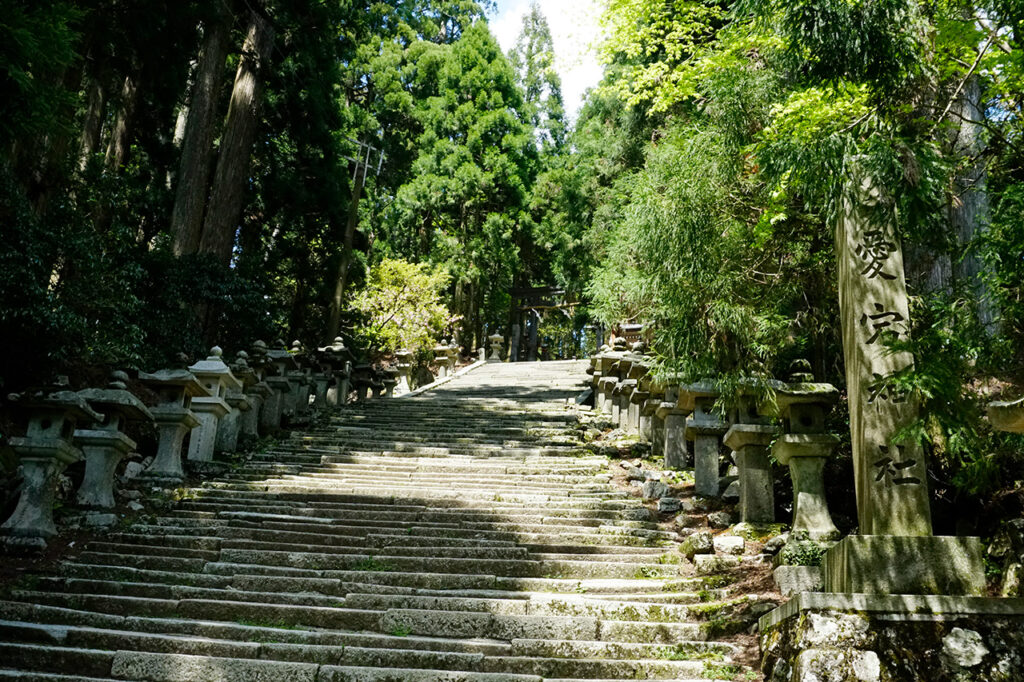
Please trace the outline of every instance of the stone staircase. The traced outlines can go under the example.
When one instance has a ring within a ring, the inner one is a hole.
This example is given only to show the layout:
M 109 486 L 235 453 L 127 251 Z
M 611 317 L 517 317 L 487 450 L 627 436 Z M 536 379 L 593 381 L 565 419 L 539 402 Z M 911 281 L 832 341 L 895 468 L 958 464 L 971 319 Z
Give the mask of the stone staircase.
M 0 679 L 81 681 L 97 679 L 170 680 L 468 681 L 663 679 L 667 680 L 760 679 L 760 675 L 735 662 L 736 641 L 721 641 L 722 624 L 743 599 L 730 599 L 713 577 L 698 577 L 677 549 L 678 536 L 627 491 L 612 484 L 608 460 L 580 448 L 573 400 L 584 377 L 584 363 L 488 364 L 426 394 L 395 400 L 370 401 L 344 410 L 260 454 L 229 473 L 187 490 L 177 505 L 95 539 L 53 573 L 24 579 L 0 601 Z

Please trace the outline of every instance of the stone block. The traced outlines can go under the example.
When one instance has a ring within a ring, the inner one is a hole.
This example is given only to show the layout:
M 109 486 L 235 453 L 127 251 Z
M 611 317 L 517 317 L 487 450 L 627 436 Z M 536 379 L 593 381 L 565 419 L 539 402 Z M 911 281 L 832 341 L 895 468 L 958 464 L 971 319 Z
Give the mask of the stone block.
M 848 536 L 827 551 L 822 562 L 825 588 L 829 592 L 890 594 L 984 595 L 986 589 L 981 544 L 979 538 L 947 536 Z
M 707 532 L 697 532 L 690 536 L 680 545 L 679 549 L 691 562 L 697 554 L 710 554 L 714 552 L 714 545 L 711 533 Z
M 658 500 L 658 511 L 662 513 L 677 513 L 682 508 L 681 502 L 678 498 L 670 497 L 663 497 Z
M 695 571 L 697 575 L 709 575 L 737 568 L 740 564 L 740 557 L 729 555 L 702 554 L 694 556 Z
M 713 528 L 720 529 L 728 528 L 732 523 L 732 517 L 728 512 L 722 511 L 709 513 L 707 517 L 709 526 Z
M 713 542 L 715 551 L 721 554 L 735 555 L 739 555 L 743 554 L 745 547 L 745 542 L 742 537 L 727 535 L 720 535 L 715 537 Z
M 642 496 L 644 500 L 649 501 L 659 499 L 668 495 L 669 489 L 666 484 L 659 480 L 647 480 L 642 487 Z
M 778 587 L 783 596 L 787 597 L 804 592 L 819 592 L 823 590 L 824 583 L 821 568 L 817 566 L 790 566 L 784 565 L 776 567 L 773 571 L 773 576 Z

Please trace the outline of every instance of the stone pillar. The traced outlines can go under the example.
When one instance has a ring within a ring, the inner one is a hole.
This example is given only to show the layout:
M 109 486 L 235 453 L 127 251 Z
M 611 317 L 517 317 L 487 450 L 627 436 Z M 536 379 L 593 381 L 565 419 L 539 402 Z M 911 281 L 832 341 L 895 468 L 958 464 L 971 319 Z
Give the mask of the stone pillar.
M 665 389 L 661 384 L 654 384 L 652 387 L 652 396 L 647 402 L 652 406 L 651 427 L 651 437 L 652 457 L 656 459 L 665 457 L 665 427 L 664 418 L 660 413 L 661 404 L 666 400 Z
M 656 414 L 656 419 L 662 424 L 662 454 L 665 468 L 678 470 L 689 466 L 686 438 L 686 417 L 688 410 L 679 407 L 679 387 L 670 385 L 665 392 L 665 400 L 659 404 Z
M 399 396 L 411 392 L 411 386 L 409 381 L 409 377 L 412 366 L 412 352 L 404 349 L 396 352 L 397 366 L 396 364 L 397 379 L 397 383 L 394 389 L 394 395 Z
M 886 385 L 885 378 L 910 366 L 913 360 L 908 352 L 893 353 L 885 346 L 888 338 L 906 339 L 910 326 L 902 249 L 889 216 L 894 210 L 865 176 L 854 176 L 843 200 L 835 231 L 839 297 L 848 398 L 860 536 L 846 538 L 827 552 L 822 562 L 826 591 L 905 594 L 935 593 L 976 594 L 983 571 L 979 538 L 933 537 L 924 452 L 916 440 L 893 442 L 896 432 L 917 418 L 919 406 L 909 397 Z
M 656 411 L 661 401 L 659 398 L 652 398 L 650 391 L 646 391 L 646 396 L 640 406 L 639 429 L 640 438 L 642 442 L 651 443 L 653 449 Z
M 617 427 L 619 427 L 622 419 L 620 410 L 621 402 L 620 398 L 622 386 L 622 381 L 617 378 L 611 386 L 609 398 L 611 422 Z
M 144 477 L 173 482 L 180 481 L 184 478 L 182 463 L 182 447 L 185 436 L 200 423 L 191 409 L 191 402 L 194 397 L 210 395 L 201 383 L 187 370 L 162 370 L 152 374 L 140 373 L 139 379 L 158 394 L 158 405 L 150 409 L 157 426 L 158 436 L 158 448 L 154 460 L 143 473 Z
M 104 416 L 94 411 L 79 395 L 69 391 L 61 391 L 47 395 L 12 395 L 18 410 L 28 414 L 28 426 L 25 437 L 11 437 L 9 442 L 19 460 L 19 471 L 22 481 L 18 503 L 13 513 L 0 527 L 0 533 L 9 537 L 5 544 L 35 548 L 45 548 L 45 539 L 57 534 L 53 518 L 53 507 L 57 478 L 67 465 L 81 459 L 81 452 L 70 443 L 78 421 L 101 421 Z
M 502 335 L 496 333 L 488 337 L 489 342 L 491 349 L 491 353 L 487 361 L 493 363 L 498 362 L 502 362 L 502 350 L 504 339 Z
M 193 433 L 189 443 L 188 458 L 195 461 L 204 462 L 212 461 L 217 439 L 217 433 L 220 420 L 230 413 L 231 408 L 226 399 L 229 391 L 240 391 L 243 386 L 222 360 L 222 349 L 214 346 L 206 360 L 195 363 L 189 369 L 192 373 L 203 385 L 209 393 L 209 397 L 195 397 L 192 402 L 192 407 L 200 424 Z
M 123 432 L 125 425 L 130 421 L 150 421 L 154 416 L 134 395 L 127 391 L 128 376 L 122 372 L 115 372 L 107 389 L 87 389 L 79 392 L 80 396 L 95 409 L 102 410 L 106 418 L 92 424 L 91 428 L 75 430 L 75 442 L 83 451 L 86 461 L 86 470 L 75 501 L 81 506 L 99 508 L 113 508 L 115 504 L 113 489 L 116 469 L 122 458 L 135 448 L 136 443 Z
M 778 430 L 768 419 L 758 414 L 753 396 L 744 396 L 731 426 L 724 436 L 723 441 L 734 453 L 734 458 L 737 465 L 740 497 L 739 506 L 741 521 L 745 523 L 774 523 L 774 494 L 773 477 L 768 453 L 770 445 Z
M 600 413 L 608 415 L 612 418 L 612 421 L 616 421 L 615 408 L 614 391 L 618 381 L 617 377 L 613 376 L 603 376 L 599 382 L 599 395 Z
M 632 418 L 633 414 L 631 402 L 631 397 L 637 386 L 637 381 L 634 379 L 626 379 L 621 382 L 619 389 L 619 427 L 624 431 L 628 433 L 634 433 L 637 431 L 636 426 Z
M 692 415 L 686 422 L 686 437 L 694 442 L 694 469 L 696 494 L 705 497 L 717 497 L 720 492 L 719 469 L 720 465 L 719 440 L 729 426 L 713 412 L 714 403 L 718 396 L 718 392 L 710 381 L 705 381 L 680 387 L 679 405 L 686 409 L 692 409 Z

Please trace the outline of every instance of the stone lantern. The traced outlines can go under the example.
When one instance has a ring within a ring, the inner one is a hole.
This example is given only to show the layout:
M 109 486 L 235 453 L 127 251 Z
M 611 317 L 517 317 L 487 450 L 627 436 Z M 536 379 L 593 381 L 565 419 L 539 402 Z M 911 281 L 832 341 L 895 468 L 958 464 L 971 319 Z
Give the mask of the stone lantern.
M 351 367 L 350 362 L 352 355 L 345 346 L 341 336 L 335 338 L 331 345 L 319 349 L 324 355 L 325 361 L 330 368 L 333 375 L 333 381 L 329 383 L 327 391 L 327 406 L 332 407 L 347 404 L 350 390 Z
M 363 402 L 369 398 L 370 390 L 375 386 L 373 366 L 365 363 L 356 366 L 351 370 L 352 380 L 352 384 L 356 392 L 356 401 Z
M 715 497 L 719 495 L 720 484 L 719 473 L 719 439 L 728 429 L 728 424 L 713 412 L 713 405 L 720 394 L 709 379 L 680 387 L 678 405 L 692 414 L 686 421 L 686 437 L 694 442 L 694 462 L 695 490 L 698 495 L 706 497 Z
M 308 365 L 309 357 L 305 352 L 300 341 L 296 340 L 292 345 L 290 353 L 296 364 L 296 369 L 287 374 L 292 382 L 292 399 L 294 403 L 294 423 L 308 424 L 309 410 L 309 400 L 313 383 L 311 369 Z
M 413 353 L 405 349 L 396 350 L 397 368 L 397 383 L 393 393 L 396 395 L 402 395 L 411 392 L 409 377 L 412 366 L 412 361 Z
M 794 509 L 791 540 L 831 541 L 840 536 L 830 516 L 825 495 L 823 471 L 827 458 L 833 454 L 840 442 L 837 436 L 827 433 L 825 426 L 825 415 L 840 398 L 837 389 L 830 384 L 813 382 L 808 363 L 797 361 L 789 384 L 782 384 L 777 388 L 776 401 L 786 429 L 772 447 L 772 453 L 780 463 L 789 467 L 794 491 Z
M 489 336 L 488 339 L 491 349 L 491 354 L 487 361 L 493 363 L 502 362 L 502 349 L 504 341 L 504 337 L 500 334 L 496 333 Z
M 770 523 L 774 521 L 774 481 L 768 455 L 769 447 L 777 432 L 770 416 L 761 414 L 757 408 L 756 398 L 751 387 L 742 394 L 740 403 L 733 416 L 733 423 L 723 437 L 723 443 L 733 451 L 739 475 L 739 504 L 740 516 L 743 523 Z
M 444 378 L 448 376 L 448 371 L 449 345 L 443 341 L 434 348 L 434 362 L 438 365 L 439 369 L 437 377 L 439 379 Z
M 266 379 L 268 384 L 279 397 L 277 404 L 279 411 L 278 424 L 287 421 L 291 421 L 296 414 L 297 397 L 295 391 L 297 379 L 293 379 L 293 373 L 299 369 L 298 363 L 286 346 L 282 339 L 275 342 L 276 348 L 267 351 L 267 356 L 273 368 L 273 374 Z
M 231 372 L 229 367 L 222 360 L 222 350 L 215 345 L 206 359 L 196 363 L 188 368 L 206 389 L 209 395 L 193 398 L 192 407 L 200 424 L 189 441 L 188 458 L 193 461 L 206 462 L 212 461 L 216 442 L 219 423 L 232 409 L 226 399 L 229 391 L 240 391 L 243 385 Z
M 192 373 L 183 369 L 157 371 L 153 373 L 140 373 L 139 379 L 158 394 L 158 405 L 149 409 L 157 423 L 158 437 L 158 447 L 156 456 L 143 475 L 147 477 L 179 483 L 184 477 L 181 457 L 183 440 L 190 431 L 198 426 L 199 422 L 191 408 L 192 398 L 210 395 Z
M 39 548 L 45 548 L 45 539 L 57 533 L 53 518 L 54 497 L 57 478 L 67 465 L 80 460 L 83 454 L 71 442 L 77 423 L 81 421 L 102 421 L 104 416 L 95 411 L 75 392 L 61 391 L 51 394 L 19 395 L 13 394 L 9 397 L 28 417 L 28 425 L 25 437 L 11 437 L 10 444 L 18 457 L 22 481 L 20 497 L 13 513 L 0 528 L 0 532 L 11 537 L 10 544 Z
M 454 375 L 457 362 L 459 358 L 459 346 L 453 339 L 448 346 L 446 364 L 447 362 L 447 375 L 450 376 Z
M 275 369 L 269 354 L 268 345 L 260 339 L 252 344 L 249 363 L 254 369 L 269 391 L 263 400 L 258 417 L 259 423 L 259 431 L 261 435 L 270 435 L 280 429 L 282 409 L 282 389 L 279 382 L 276 390 L 272 382 L 274 378 Z
M 260 416 L 264 402 L 272 391 L 262 379 L 262 368 L 254 367 L 249 363 L 249 354 L 240 350 L 231 366 L 232 372 L 244 385 L 244 394 L 249 404 L 249 409 L 241 412 L 238 418 L 238 438 L 251 441 L 259 437 Z
M 114 372 L 110 383 L 106 389 L 86 389 L 77 393 L 94 408 L 102 411 L 105 417 L 102 421 L 94 422 L 89 428 L 77 429 L 74 433 L 75 444 L 82 448 L 86 461 L 85 475 L 77 493 L 76 502 L 81 506 L 107 509 L 115 507 L 113 488 L 116 468 L 123 458 L 136 447 L 136 443 L 123 432 L 128 421 L 152 421 L 154 416 L 135 395 L 126 390 L 128 377 L 124 372 Z

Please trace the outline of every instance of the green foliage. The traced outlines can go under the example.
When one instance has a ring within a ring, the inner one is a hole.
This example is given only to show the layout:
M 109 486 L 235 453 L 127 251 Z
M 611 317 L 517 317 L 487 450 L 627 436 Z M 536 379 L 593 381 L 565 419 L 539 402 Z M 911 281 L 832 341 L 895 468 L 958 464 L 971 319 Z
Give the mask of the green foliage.
M 415 352 L 432 347 L 451 320 L 451 315 L 441 299 L 442 292 L 447 288 L 450 277 L 443 269 L 427 264 L 415 264 L 393 259 L 385 259 L 369 269 L 365 288 L 354 297 L 351 306 L 363 316 L 364 324 L 357 328 L 357 334 L 368 345 L 388 352 L 403 348 Z

